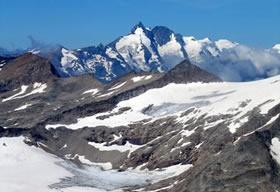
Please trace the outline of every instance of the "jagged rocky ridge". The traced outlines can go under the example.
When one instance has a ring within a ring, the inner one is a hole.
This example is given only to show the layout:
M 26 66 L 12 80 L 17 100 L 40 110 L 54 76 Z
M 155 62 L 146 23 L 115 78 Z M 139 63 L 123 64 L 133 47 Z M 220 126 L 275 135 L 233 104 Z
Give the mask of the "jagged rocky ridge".
M 13 186 L 13 178 L 18 179 L 22 175 L 17 172 L 11 177 L 5 178 L 13 169 L 6 171 L 5 167 L 18 166 L 18 162 L 13 157 L 21 159 L 22 164 L 21 168 L 27 166 L 29 161 L 33 162 L 30 172 L 37 166 L 34 154 L 44 154 L 51 165 L 41 163 L 40 169 L 57 179 L 40 184 L 40 191 L 94 191 L 98 190 L 117 191 L 252 191 L 268 192 L 279 190 L 280 136 L 280 110 L 279 99 L 280 76 L 259 81 L 244 83 L 224 83 L 217 77 L 185 61 L 177 65 L 167 73 L 132 72 L 108 84 L 103 84 L 88 75 L 61 79 L 50 62 L 32 54 L 26 54 L 5 65 L 0 73 L 1 84 L 0 103 L 0 154 L 4 155 L 0 164 L 1 170 L 0 177 L 2 190 L 9 191 Z M 35 171 L 34 182 L 27 185 L 18 181 L 16 185 L 27 191 L 38 191 L 38 188 L 32 188 L 35 182 L 40 182 L 44 174 Z M 9 152 L 17 147 L 33 154 L 31 159 L 15 150 L 14 155 Z M 47 154 L 53 154 L 61 159 L 54 160 Z M 17 73 L 6 75 L 17 68 Z M 92 168 L 99 165 L 103 170 Z M 118 169 L 116 173 L 110 169 Z

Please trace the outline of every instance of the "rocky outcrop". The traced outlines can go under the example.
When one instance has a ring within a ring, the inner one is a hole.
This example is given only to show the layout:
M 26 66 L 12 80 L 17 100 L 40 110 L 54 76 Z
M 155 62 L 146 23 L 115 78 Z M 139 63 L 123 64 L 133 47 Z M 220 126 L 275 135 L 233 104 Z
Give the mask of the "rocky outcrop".
M 31 84 L 37 82 L 45 82 L 55 77 L 56 72 L 51 63 L 46 59 L 44 59 L 30 53 L 27 53 L 23 55 L 11 61 L 10 61 L 8 65 L 4 65 L 0 73 L 0 92 L 3 92 L 15 89 L 19 87 L 21 85 L 26 85 Z

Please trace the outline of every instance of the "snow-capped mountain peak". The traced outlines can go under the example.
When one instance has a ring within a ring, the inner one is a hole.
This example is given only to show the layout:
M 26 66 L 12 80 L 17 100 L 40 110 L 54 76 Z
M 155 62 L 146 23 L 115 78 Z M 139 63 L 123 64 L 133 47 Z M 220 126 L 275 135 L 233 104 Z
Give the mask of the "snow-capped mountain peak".
M 141 70 L 142 71 L 148 71 L 152 70 L 150 66 L 148 65 L 154 62 L 158 62 L 158 57 L 154 51 L 151 39 L 147 36 L 145 27 L 144 27 L 142 23 L 140 23 L 140 24 L 134 27 L 131 34 L 121 37 L 117 43 L 116 41 L 115 47 L 118 52 L 124 59 L 127 64 L 133 69 L 137 71 Z
M 139 23 L 134 26 L 131 30 L 131 33 L 135 33 L 135 31 L 139 28 L 144 29 L 142 30 L 146 30 L 146 29 L 142 22 L 140 21 Z
M 245 81 L 268 77 L 272 74 L 276 75 L 280 73 L 280 44 L 273 46 L 272 51 L 262 50 L 257 50 L 225 39 L 217 40 L 211 40 L 210 38 L 198 39 L 192 36 L 183 36 L 174 32 L 169 28 L 162 26 L 157 26 L 153 28 L 146 28 L 143 23 L 140 22 L 132 28 L 131 32 L 106 45 L 91 46 L 84 48 L 71 50 L 61 46 L 49 48 L 48 47 L 38 48 L 28 51 L 50 59 L 58 72 L 63 77 L 76 76 L 90 73 L 94 74 L 95 78 L 103 82 L 109 82 L 122 76 L 132 71 L 141 72 L 139 71 L 151 72 L 165 72 L 170 70 L 180 62 L 186 59 L 192 63 L 217 75 L 228 81 Z M 268 58 L 264 60 L 261 58 Z

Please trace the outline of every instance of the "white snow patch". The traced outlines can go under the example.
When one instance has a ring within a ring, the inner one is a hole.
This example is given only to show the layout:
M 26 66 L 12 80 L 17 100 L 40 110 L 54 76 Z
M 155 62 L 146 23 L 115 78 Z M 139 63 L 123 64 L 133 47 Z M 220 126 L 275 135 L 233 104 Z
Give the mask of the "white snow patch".
M 181 146 L 178 146 L 171 149 L 171 153 L 176 150 L 191 144 L 191 142 L 184 142 L 186 143 L 182 143 Z M 178 143 L 180 143 L 179 141 Z
M 108 92 L 108 93 L 97 96 L 98 98 L 101 97 L 105 97 L 113 95 L 115 92 L 116 91 L 110 91 L 112 92 Z
M 222 151 L 220 151 L 218 152 L 213 156 L 217 156 L 220 155 Z
M 78 154 L 75 154 L 73 157 L 72 154 L 66 154 L 65 157 L 67 159 L 72 160 L 76 158 L 77 156 L 78 158 Z
M 29 96 L 34 94 L 41 93 L 45 92 L 46 87 L 47 89 L 47 84 L 35 83 L 34 82 L 33 87 L 34 89 L 29 93 L 26 94 L 18 97 L 16 98 L 21 98 Z
M 154 171 L 159 171 L 163 173 L 161 174 L 165 174 L 168 175 L 165 179 L 172 177 L 178 176 L 179 175 L 188 170 L 192 167 L 194 166 L 191 164 L 186 164 L 184 165 L 180 164 L 176 164 L 178 165 L 174 165 L 166 168 L 161 169 L 157 169 Z
M 147 76 L 143 79 L 148 80 L 152 78 L 152 75 L 149 75 Z
M 32 105 L 33 104 L 26 104 L 22 106 L 15 109 L 13 110 L 16 111 L 23 110 Z
M 266 124 L 261 127 L 262 128 L 272 123 L 277 119 L 280 117 L 280 114 L 278 114 L 276 115 L 269 120 Z
M 90 94 L 94 95 L 100 91 L 96 88 L 97 89 L 91 89 L 86 91 L 81 94 L 84 95 L 82 94 L 92 93 Z
M 182 136 L 178 141 L 178 143 L 181 143 L 184 139 Z
M 143 169 L 143 167 L 144 167 L 149 164 L 148 163 L 147 161 L 146 163 L 144 163 L 134 168 L 134 170 L 141 171 L 145 171 L 143 170 L 148 171 L 148 169 L 147 168 Z
M 142 80 L 146 77 L 144 76 L 136 76 L 138 77 L 133 77 L 132 80 L 133 82 L 137 82 Z
M 48 86 L 45 84 L 35 82 L 33 85 L 33 87 L 34 89 L 32 94 L 36 93 L 40 93 L 44 92 L 44 89 Z
M 236 145 L 241 138 L 242 137 L 238 137 L 236 140 L 236 142 L 235 140 L 233 144 Z
M 115 51 L 111 49 L 113 48 L 109 47 L 106 49 L 106 54 L 111 58 L 119 60 L 117 61 L 121 61 L 121 59 L 117 56 L 120 56 L 118 55 L 120 54 Z
M 11 100 L 16 98 L 20 95 L 24 94 L 26 91 L 28 87 L 29 86 L 23 85 L 21 87 L 21 91 L 18 93 L 12 96 L 2 100 L 2 102 L 7 102 L 5 101 Z
M 125 82 L 122 83 L 117 85 L 116 85 L 109 89 L 108 88 L 109 91 L 121 88 L 123 86 L 127 83 Z
M 271 142 L 271 146 L 270 148 L 272 157 L 273 157 L 276 161 L 280 166 L 280 139 L 275 137 L 273 138 L 272 138 Z
M 244 136 L 248 136 L 254 133 L 259 130 L 260 130 L 270 124 L 274 122 L 280 115 L 279 113 L 278 115 L 276 115 L 273 117 L 264 125 L 249 133 L 242 135 Z
M 125 143 L 125 145 L 117 145 L 115 144 L 110 146 L 106 146 L 106 143 L 102 143 L 88 142 L 88 144 L 96 148 L 101 151 L 111 151 L 116 150 L 121 152 L 125 152 L 129 151 L 129 153 L 131 153 L 136 150 L 144 146 L 142 145 L 135 145 L 128 142 Z
M 183 147 L 191 144 L 191 142 L 186 142 L 182 144 L 181 147 Z
M 144 80 L 148 80 L 152 78 L 152 75 L 147 75 L 149 76 L 141 76 L 133 77 L 132 80 L 134 82 L 138 82 Z
M 220 120 L 209 123 L 208 123 L 204 126 L 204 130 L 206 130 L 215 126 L 219 124 L 224 122 L 224 120 L 220 119 Z
M 56 128 L 62 126 L 66 126 L 67 128 L 74 129 L 78 129 L 86 126 L 93 127 L 97 126 L 102 125 L 110 127 L 114 127 L 118 126 L 127 125 L 133 123 L 138 120 L 142 120 L 148 117 L 141 113 L 132 113 L 127 111 L 119 115 L 114 115 L 108 118 L 102 120 L 95 117 L 97 117 L 103 115 L 107 115 L 111 113 L 102 113 L 92 116 L 77 119 L 78 122 L 74 124 L 67 125 L 63 124 L 47 125 L 46 127 L 47 129 L 52 128 Z M 116 112 L 114 109 L 112 112 Z
M 40 53 L 40 50 L 39 49 L 35 50 L 37 49 L 33 49 L 27 52 L 34 54 L 35 54 L 35 55 Z
M 104 170 L 111 170 L 112 168 L 112 164 L 110 162 L 102 163 L 98 163 L 92 162 L 89 160 L 85 158 L 85 156 L 78 155 L 78 157 L 81 163 L 89 165 L 92 165 L 100 167 Z
M 74 55 L 74 51 L 68 50 L 64 48 L 62 48 L 61 52 L 63 56 L 61 59 L 61 62 L 62 66 L 70 65 L 68 64 L 74 61 L 72 60 L 78 60 L 78 58 Z
M 59 149 L 61 150 L 65 148 L 67 148 L 67 144 L 63 144 L 65 145 Z
M 244 117 L 244 118 L 236 120 L 238 122 L 233 121 L 235 122 L 230 122 L 232 123 L 228 126 L 229 130 L 232 134 L 236 132 L 237 128 L 238 128 L 244 124 L 248 121 L 248 117 Z
M 202 142 L 194 147 L 197 149 L 199 149 L 204 142 Z
M 110 142 L 112 142 L 116 141 L 122 137 L 123 136 L 118 136 L 114 134 L 113 137 L 115 138 Z
M 188 137 L 194 133 L 195 132 L 194 128 L 193 130 L 183 130 L 181 133 L 182 136 Z
M 23 95 L 26 91 L 28 87 L 29 86 L 24 86 L 26 85 L 21 86 L 21 91 L 18 93 L 8 98 L 2 100 L 2 102 L 7 102 L 5 101 L 11 100 L 23 98 L 34 94 L 41 93 L 45 92 L 46 87 L 47 89 L 47 84 L 43 84 L 35 82 L 33 85 L 33 90 L 31 92 L 27 93 L 24 95 Z
M 183 54 L 181 50 L 181 46 L 177 41 L 173 32 L 170 37 L 170 41 L 163 45 L 158 47 L 158 50 L 161 56 L 168 55 L 177 55 L 181 57 L 183 57 Z

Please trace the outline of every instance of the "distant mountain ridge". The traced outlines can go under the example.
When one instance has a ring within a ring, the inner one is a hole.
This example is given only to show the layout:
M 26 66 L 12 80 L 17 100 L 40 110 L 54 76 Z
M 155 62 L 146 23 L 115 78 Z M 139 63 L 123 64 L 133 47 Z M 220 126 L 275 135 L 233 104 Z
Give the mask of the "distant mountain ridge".
M 49 58 L 61 77 L 79 76 L 80 75 L 92 73 L 96 78 L 102 82 L 109 82 L 122 76 L 132 71 L 141 72 L 139 71 L 150 72 L 165 72 L 171 69 L 180 62 L 186 59 L 192 63 L 218 76 L 227 81 L 247 81 L 260 79 L 280 74 L 280 53 L 279 44 L 270 49 L 255 49 L 227 40 L 223 40 L 214 41 L 208 38 L 198 40 L 193 37 L 189 37 L 178 34 L 166 27 L 162 26 L 157 26 L 151 29 L 144 26 L 140 21 L 127 35 L 119 37 L 114 41 L 105 46 L 101 44 L 97 46 L 92 46 L 79 49 L 68 49 L 62 46 L 50 48 L 37 48 L 31 49 L 28 51 L 43 57 Z

